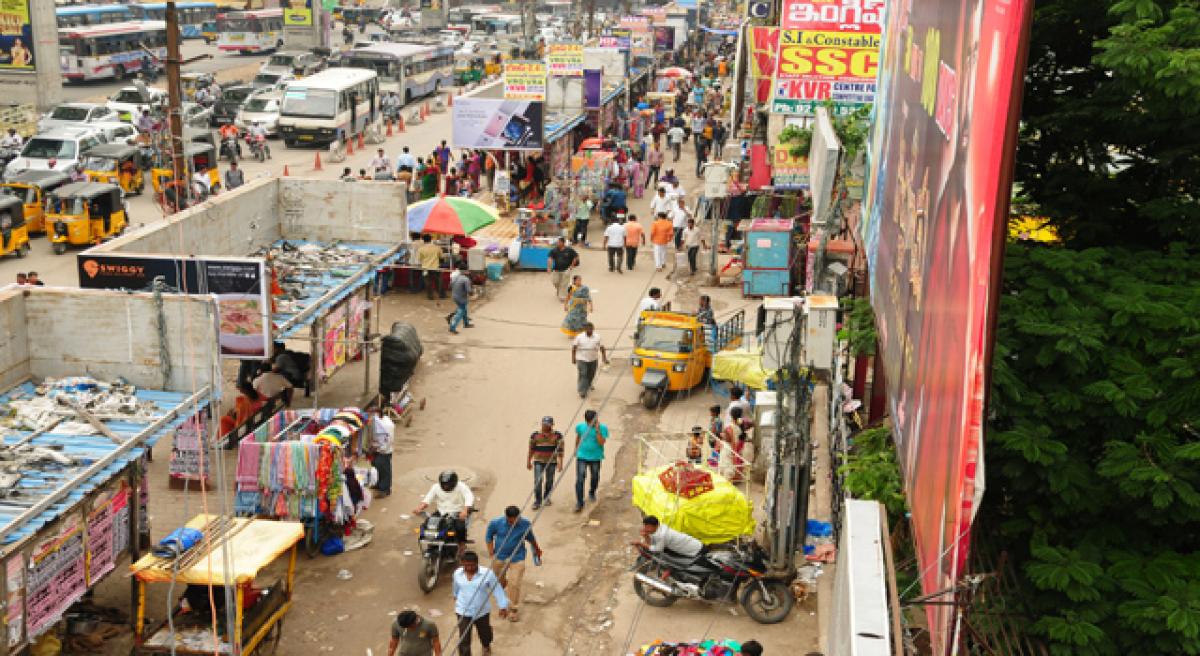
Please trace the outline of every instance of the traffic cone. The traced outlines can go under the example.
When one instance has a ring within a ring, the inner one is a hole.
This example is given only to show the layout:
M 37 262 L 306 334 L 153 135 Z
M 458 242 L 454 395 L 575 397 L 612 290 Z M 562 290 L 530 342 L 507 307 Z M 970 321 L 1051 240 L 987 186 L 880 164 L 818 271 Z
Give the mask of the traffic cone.
M 396 131 L 398 133 L 403 133 L 405 130 L 404 120 L 402 115 L 400 115 L 395 123 L 397 124 Z
M 346 155 L 349 156 L 354 154 L 354 142 L 353 138 L 345 140 Z
M 357 147 L 361 150 L 365 148 L 364 137 L 363 133 L 359 132 L 358 139 Z
M 322 164 L 319 152 L 318 151 L 315 155 L 314 167 L 313 170 L 316 171 L 323 171 Z
M 453 107 L 454 103 L 454 96 L 453 92 L 448 92 L 447 96 L 447 106 L 449 107 Z
M 386 130 L 385 137 L 393 137 L 393 123 L 391 119 L 386 120 Z
M 282 176 L 286 177 L 290 176 L 289 175 L 289 170 L 287 165 L 285 163 L 285 165 Z
M 425 117 L 428 118 L 431 114 L 431 107 L 429 101 L 425 101 L 427 102 L 424 105 L 424 109 Z

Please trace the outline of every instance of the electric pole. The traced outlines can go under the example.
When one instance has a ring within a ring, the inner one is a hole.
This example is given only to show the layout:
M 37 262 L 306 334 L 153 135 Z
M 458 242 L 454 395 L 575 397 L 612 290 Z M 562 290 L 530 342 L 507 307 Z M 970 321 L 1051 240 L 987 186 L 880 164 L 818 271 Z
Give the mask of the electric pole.
M 178 212 L 180 208 L 180 201 L 185 197 L 191 205 L 192 187 L 187 165 L 181 112 L 182 96 L 180 85 L 181 65 L 211 57 L 205 54 L 186 61 L 181 59 L 179 25 L 175 1 L 169 1 L 166 6 L 165 15 L 167 46 L 167 57 L 165 63 L 168 92 L 168 106 L 167 111 L 172 174 L 172 183 L 175 188 L 175 199 L 173 211 Z M 219 148 L 214 154 L 213 166 L 219 159 Z

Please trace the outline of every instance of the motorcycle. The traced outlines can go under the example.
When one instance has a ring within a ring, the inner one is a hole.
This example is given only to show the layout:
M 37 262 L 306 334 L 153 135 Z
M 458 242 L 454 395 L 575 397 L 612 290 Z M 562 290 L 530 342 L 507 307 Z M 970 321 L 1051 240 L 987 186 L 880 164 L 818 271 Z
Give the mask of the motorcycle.
M 426 593 L 431 592 L 436 586 L 441 573 L 443 563 L 448 562 L 456 564 L 466 537 L 456 535 L 454 516 L 447 516 L 436 512 L 432 514 L 421 513 L 424 519 L 418 531 L 418 543 L 423 560 L 422 566 L 418 573 L 418 583 L 421 590 Z
M 668 607 L 681 598 L 693 599 L 709 603 L 739 603 L 751 618 L 762 624 L 779 623 L 787 617 L 795 602 L 788 582 L 780 578 L 766 576 L 765 552 L 757 545 L 738 546 L 732 550 L 710 552 L 693 559 L 667 553 L 655 553 L 639 546 L 639 555 L 634 568 L 634 590 L 646 604 L 657 607 Z
M 222 139 L 221 143 L 220 154 L 219 156 L 228 158 L 230 162 L 236 162 L 238 157 L 240 154 L 240 147 L 236 137 L 227 137 Z
M 266 142 L 265 137 L 255 137 L 247 133 L 245 139 L 249 152 L 259 163 L 271 158 L 269 146 Z

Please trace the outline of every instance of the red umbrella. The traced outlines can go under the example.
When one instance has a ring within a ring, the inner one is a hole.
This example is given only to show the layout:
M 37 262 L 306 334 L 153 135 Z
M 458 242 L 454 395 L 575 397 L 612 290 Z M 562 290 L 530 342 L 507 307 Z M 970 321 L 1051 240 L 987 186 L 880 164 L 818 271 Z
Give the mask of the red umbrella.
M 692 73 L 686 69 L 679 67 L 668 67 L 657 71 L 656 74 L 659 77 L 675 78 L 684 77 L 693 77 Z

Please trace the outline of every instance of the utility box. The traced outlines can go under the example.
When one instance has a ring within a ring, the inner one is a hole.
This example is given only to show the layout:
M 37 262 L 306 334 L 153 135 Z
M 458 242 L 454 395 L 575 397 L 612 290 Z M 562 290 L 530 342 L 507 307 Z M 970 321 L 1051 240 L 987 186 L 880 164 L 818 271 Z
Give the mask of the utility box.
M 798 311 L 804 303 L 801 297 L 765 297 L 763 301 L 764 321 L 763 330 L 759 337 L 759 342 L 763 355 L 763 367 L 769 370 L 778 369 L 790 364 L 788 344 L 796 328 Z
M 772 498 L 771 492 L 774 486 L 774 472 L 776 465 L 778 422 L 778 407 L 777 392 L 766 390 L 755 392 L 754 401 L 754 423 L 756 435 L 756 445 L 762 451 L 754 455 L 752 474 L 756 481 L 765 481 L 767 488 L 767 500 Z
M 804 306 L 805 330 L 802 357 L 803 364 L 815 370 L 829 371 L 832 366 L 836 337 L 837 314 L 839 307 L 837 297 L 830 295 L 813 295 L 806 297 Z

